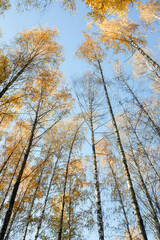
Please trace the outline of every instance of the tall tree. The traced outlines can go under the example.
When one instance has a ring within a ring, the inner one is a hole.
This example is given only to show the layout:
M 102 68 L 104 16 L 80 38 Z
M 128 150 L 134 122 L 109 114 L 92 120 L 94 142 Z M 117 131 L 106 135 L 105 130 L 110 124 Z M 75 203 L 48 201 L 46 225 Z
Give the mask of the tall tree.
M 26 165 L 27 160 L 31 149 L 34 136 L 37 123 L 38 119 L 39 108 L 40 106 L 40 101 L 39 101 L 36 112 L 34 121 L 32 126 L 31 133 L 29 138 L 28 145 L 26 149 L 26 153 L 25 153 L 21 167 L 21 168 L 17 177 L 12 193 L 9 203 L 9 206 L 4 219 L 0 234 L 0 238 L 3 240 L 9 223 L 12 212 L 12 211 L 14 204 L 17 193 L 20 183 L 24 169 Z
M 101 202 L 100 190 L 99 181 L 99 177 L 97 160 L 95 144 L 95 129 L 94 124 L 98 121 L 99 117 L 98 109 L 99 111 L 100 109 L 99 105 L 100 106 L 102 101 L 100 93 L 101 93 L 100 88 L 100 87 L 96 82 L 96 78 L 95 80 L 94 76 L 89 73 L 88 72 L 81 80 L 75 81 L 75 90 L 77 98 L 78 98 L 79 104 L 81 108 L 84 119 L 89 127 L 91 134 L 91 142 L 93 159 L 94 175 L 94 182 L 96 197 L 97 220 L 99 236 L 99 239 L 102 240 L 104 239 L 104 233 L 103 218 Z
M 132 90 L 128 83 L 127 82 L 127 78 L 126 80 L 122 71 L 121 67 L 119 67 L 119 69 L 116 73 L 116 77 L 117 81 L 124 85 L 127 89 L 129 92 L 133 97 L 140 109 L 144 114 L 148 120 L 151 124 L 153 128 L 154 129 L 156 134 L 160 137 L 160 129 L 156 122 L 153 120 L 149 113 L 145 108 L 141 101 L 140 101 L 136 95 Z
M 29 129 L 30 133 L 29 139 L 26 136 L 26 142 L 23 157 L 20 168 L 15 181 L 9 203 L 8 209 L 6 213 L 1 231 L 1 238 L 4 239 L 4 236 L 7 229 L 14 205 L 18 190 L 21 183 L 23 173 L 27 164 L 28 158 L 29 160 L 31 150 L 33 146 L 36 147 L 38 143 L 49 130 L 67 114 L 72 106 L 72 98 L 68 90 L 65 86 L 60 86 L 60 80 L 61 74 L 53 69 L 49 71 L 43 71 L 38 74 L 34 80 L 34 85 L 30 86 L 23 89 L 28 92 L 27 98 L 23 99 L 23 110 L 27 109 L 26 110 L 26 114 L 28 111 L 28 119 L 26 118 L 23 124 Z M 54 84 L 51 83 L 54 78 Z M 19 158 L 19 156 L 16 157 Z
M 121 183 L 123 176 L 117 176 L 116 169 L 116 165 L 119 161 L 118 160 L 113 154 L 108 143 L 106 139 L 101 139 L 96 146 L 97 154 L 99 159 L 100 159 L 105 163 L 103 164 L 107 163 L 107 167 L 111 173 L 115 187 L 114 185 L 113 195 L 114 193 L 116 196 L 116 192 L 118 192 L 118 196 L 120 204 L 123 214 L 125 221 L 125 223 L 127 230 L 126 230 L 130 240 L 133 240 L 131 230 L 130 225 L 125 207 L 124 199 L 123 194 L 121 189 L 123 183 Z M 108 181 L 108 182 L 110 181 L 111 183 L 110 178 Z M 109 175 L 108 177 L 109 178 Z
M 136 196 L 131 177 L 130 172 L 128 166 L 127 159 L 125 153 L 120 136 L 116 121 L 113 111 L 112 107 L 107 88 L 101 64 L 104 54 L 99 44 L 98 52 L 96 51 L 98 44 L 90 35 L 88 39 L 87 37 L 81 44 L 81 45 L 77 51 L 77 53 L 78 57 L 83 58 L 96 66 L 100 74 L 100 79 L 103 86 L 106 98 L 109 111 L 114 129 L 118 147 L 121 155 L 123 169 L 124 169 L 125 174 L 129 192 L 137 223 L 139 230 L 140 235 L 143 240 L 147 240 L 147 236 L 143 220 L 141 215 L 139 205 Z M 94 50 L 92 53 L 88 47 L 89 45 L 90 47 L 90 38 L 92 41 L 92 47 Z

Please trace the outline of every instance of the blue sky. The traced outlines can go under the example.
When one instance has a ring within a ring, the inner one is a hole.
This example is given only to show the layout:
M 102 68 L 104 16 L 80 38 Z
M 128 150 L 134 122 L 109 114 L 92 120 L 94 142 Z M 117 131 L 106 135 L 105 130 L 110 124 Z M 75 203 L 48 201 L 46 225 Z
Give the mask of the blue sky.
M 72 17 L 69 11 L 63 9 L 59 3 L 55 2 L 49 6 L 43 14 L 41 11 L 31 9 L 30 11 L 25 11 L 22 13 L 17 13 L 14 7 L 10 10 L 5 13 L 4 16 L 0 16 L 0 28 L 2 32 L 2 37 L 0 40 L 1 44 L 7 43 L 8 44 L 13 38 L 16 34 L 20 32 L 26 28 L 31 29 L 37 25 L 47 25 L 52 28 L 54 26 L 58 27 L 59 33 L 59 37 L 58 42 L 63 45 L 64 49 L 65 60 L 62 65 L 62 69 L 65 75 L 67 82 L 70 82 L 71 77 L 76 75 L 77 76 L 82 73 L 86 70 L 86 65 L 80 61 L 75 57 L 74 53 L 76 49 L 80 44 L 83 37 L 82 30 L 85 30 L 87 21 L 84 17 L 87 12 L 86 6 L 82 3 L 79 3 L 78 6 L 77 14 L 72 14 Z

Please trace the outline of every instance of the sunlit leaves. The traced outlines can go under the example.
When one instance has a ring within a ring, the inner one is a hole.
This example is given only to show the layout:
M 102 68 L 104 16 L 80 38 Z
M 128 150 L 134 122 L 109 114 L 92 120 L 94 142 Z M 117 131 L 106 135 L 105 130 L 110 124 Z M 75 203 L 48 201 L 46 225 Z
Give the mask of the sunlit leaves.
M 145 3 L 140 5 L 140 17 L 143 22 L 148 26 L 152 25 L 151 24 L 157 20 L 160 20 L 160 2 L 155 0 L 150 0 L 152 1 L 149 1 Z
M 146 42 L 144 36 L 140 33 L 139 26 L 138 24 L 134 23 L 124 19 L 125 20 L 109 19 L 106 18 L 102 23 L 97 23 L 97 25 L 99 28 L 99 38 L 105 45 L 107 49 L 108 49 L 112 48 L 115 53 L 117 53 L 121 51 L 125 52 L 127 50 L 126 49 L 130 51 L 132 48 L 132 41 L 137 43 L 139 45 L 145 46 Z
M 9 67 L 10 61 L 8 57 L 6 56 L 5 55 L 2 50 L 1 48 L 0 51 L 0 74 L 1 72 L 0 77 L 0 85 L 5 82 L 6 79 L 9 73 Z
M 84 33 L 84 39 L 81 44 L 77 51 L 76 52 L 76 56 L 79 58 L 84 59 L 90 63 L 92 63 L 99 59 L 101 62 L 105 57 L 105 55 L 103 50 L 98 42 L 99 41 L 94 40 L 93 36 L 90 34 Z
M 130 6 L 139 2 L 139 0 L 106 0 L 108 1 L 100 0 L 83 0 L 90 8 L 91 6 L 91 12 L 88 14 L 91 15 L 93 18 L 98 19 L 102 19 L 105 15 L 109 13 L 109 14 L 113 14 L 113 15 L 117 14 L 121 16 L 123 16 L 127 14 Z
M 18 56 L 17 62 L 18 61 L 23 60 L 23 64 L 29 60 L 35 62 L 38 60 L 41 64 L 48 63 L 58 64 L 59 62 L 63 60 L 62 53 L 62 47 L 58 44 L 56 39 L 58 35 L 58 32 L 56 28 L 50 29 L 46 27 L 42 27 L 38 26 L 36 27 L 35 27 L 31 30 L 27 30 L 27 29 L 20 33 L 20 37 L 19 35 L 15 40 L 16 47 L 11 51 L 14 57 Z M 40 62 L 40 60 L 42 61 L 44 62 Z

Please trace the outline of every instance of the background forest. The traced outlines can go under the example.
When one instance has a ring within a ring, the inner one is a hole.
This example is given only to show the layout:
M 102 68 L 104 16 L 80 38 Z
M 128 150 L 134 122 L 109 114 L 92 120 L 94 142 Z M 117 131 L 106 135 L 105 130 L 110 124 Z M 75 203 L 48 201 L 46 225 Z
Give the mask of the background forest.
M 77 2 L 73 0 L 64 0 L 57 2 L 46 0 L 0 0 L 1 37 L 0 60 L 0 189 L 0 240 L 48 240 L 52 239 L 59 240 L 160 240 L 160 164 L 159 159 L 160 121 L 159 117 L 160 67 L 159 57 L 160 43 L 159 33 L 160 27 L 160 2 L 156 0 L 83 0 Z

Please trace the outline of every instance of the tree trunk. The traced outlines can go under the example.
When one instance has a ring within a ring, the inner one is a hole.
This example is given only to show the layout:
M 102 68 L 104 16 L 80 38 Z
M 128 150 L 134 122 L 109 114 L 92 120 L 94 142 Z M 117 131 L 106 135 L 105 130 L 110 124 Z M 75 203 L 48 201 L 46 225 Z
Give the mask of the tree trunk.
M 149 55 L 144 52 L 144 50 L 137 45 L 136 42 L 135 43 L 132 39 L 131 41 L 129 41 L 132 46 L 137 50 L 138 50 L 138 51 L 147 61 L 148 62 L 158 71 L 160 72 L 160 65 L 155 62 Z
M 71 183 L 70 181 L 69 195 L 70 199 L 69 197 L 69 215 L 68 228 L 68 240 L 71 240 L 71 211 L 72 213 L 71 208 L 72 204 L 71 197 Z
M 119 198 L 123 213 L 124 216 L 127 229 L 127 230 L 129 237 L 130 240 L 133 240 L 132 236 L 130 231 L 129 224 L 126 211 L 125 212 L 125 208 L 123 202 L 121 193 L 118 182 L 117 181 L 116 175 L 113 169 L 109 160 L 108 159 L 108 163 L 112 173 L 112 177 L 113 176 L 116 187 L 116 188 L 118 191 Z
M 140 169 L 139 165 L 136 159 L 135 158 L 135 157 L 132 147 L 130 140 L 131 139 L 128 139 L 130 147 L 131 152 L 132 154 L 132 158 L 136 166 L 138 173 L 142 186 L 142 188 L 143 188 L 147 199 L 151 210 L 151 213 L 154 223 L 158 238 L 160 239 L 160 224 L 157 216 L 156 211 L 152 202 L 152 199 L 145 183 L 142 175 Z
M 26 194 L 28 189 L 30 186 L 30 185 L 34 178 L 34 175 L 31 180 L 29 182 L 21 199 L 21 200 L 18 205 L 14 212 L 12 219 L 11 217 L 10 225 L 9 226 L 4 240 L 8 240 L 9 238 L 9 237 L 12 227 L 13 224 L 19 209 Z
M 2 202 L 0 208 L 0 212 L 3 207 L 3 205 L 8 195 L 9 191 L 10 188 L 14 177 L 15 177 L 16 172 L 18 168 L 18 166 L 20 162 L 22 155 L 23 155 L 23 151 L 21 155 L 21 156 L 20 156 L 18 161 L 16 165 L 12 176 L 8 187 L 5 193 L 5 195 Z
M 45 211 L 46 206 L 48 199 L 49 193 L 52 185 L 53 179 L 55 175 L 55 173 L 59 159 L 59 157 L 58 157 L 55 163 L 51 178 L 49 184 L 47 191 L 47 193 L 45 197 L 44 203 L 41 214 L 38 224 L 37 229 L 34 240 L 38 240 L 37 239 L 39 235 L 39 233 L 41 226 Z
M 149 121 L 152 125 L 155 131 L 160 138 L 160 129 L 157 125 L 149 115 L 147 111 L 146 111 L 144 107 L 140 102 L 129 86 L 124 79 L 122 75 L 120 77 L 125 85 L 128 89 L 129 91 L 132 95 L 138 104 L 138 105 Z
M 27 223 L 26 224 L 24 233 L 23 238 L 23 240 L 27 239 L 26 238 L 28 227 L 30 222 L 31 216 L 32 211 L 36 197 L 39 187 L 42 177 L 44 168 L 44 165 L 42 170 L 41 168 L 41 171 L 38 181 L 34 194 L 33 199 L 32 197 L 32 202 L 30 207 L 27 219 Z
M 135 215 L 137 223 L 139 230 L 140 235 L 142 240 L 148 240 L 144 225 L 141 215 L 138 203 L 136 197 L 132 182 L 130 174 L 128 167 L 127 161 L 123 148 L 120 137 L 118 129 L 115 118 L 113 112 L 109 97 L 105 82 L 102 70 L 101 65 L 99 60 L 97 60 L 98 65 L 101 76 L 101 78 L 105 93 L 110 114 L 111 115 L 112 123 L 113 124 L 116 137 L 122 160 L 122 163 L 128 186 L 128 188 L 131 200 Z
M 99 186 L 98 173 L 97 162 L 96 155 L 95 144 L 93 128 L 93 123 L 91 120 L 91 135 L 92 147 L 92 151 L 94 163 L 94 181 L 96 196 L 96 200 L 97 216 L 98 228 L 99 236 L 99 240 L 104 240 L 104 233 L 103 222 L 102 211 L 101 204 L 100 191 Z
M 28 146 L 25 154 L 24 157 L 21 168 L 17 177 L 17 179 L 14 186 L 11 197 L 9 202 L 9 206 L 4 219 L 0 234 L 0 239 L 3 240 L 9 223 L 13 208 L 15 200 L 18 190 L 21 180 L 22 175 L 25 168 L 26 163 L 31 149 L 34 135 L 37 123 L 37 116 L 39 109 L 39 103 L 37 109 L 37 110 L 34 122 L 32 127 L 31 134 L 29 140 Z
M 21 69 L 16 75 L 16 76 L 13 77 L 1 91 L 0 94 L 0 100 L 3 96 L 14 83 L 18 78 L 25 70 L 33 60 L 35 56 L 33 56 Z
M 90 94 L 90 85 L 88 91 L 89 91 L 88 95 L 90 116 L 90 126 L 91 134 L 92 152 L 93 157 L 94 177 L 94 181 L 96 197 L 96 201 L 97 217 L 98 228 L 99 236 L 99 240 L 104 240 L 104 232 L 103 221 L 102 212 L 101 201 L 99 185 L 98 173 L 97 160 L 95 145 L 94 133 L 93 120 L 93 111 L 92 106 L 93 108 L 92 100 L 90 95 L 92 95 L 92 91 Z M 89 85 L 89 82 L 88 83 Z
M 65 206 L 65 198 L 66 188 L 68 176 L 69 165 L 70 163 L 72 153 L 74 144 L 79 130 L 79 128 L 82 126 L 78 127 L 73 138 L 71 146 L 69 153 L 68 159 L 67 161 L 66 170 L 64 184 L 63 194 L 62 205 L 61 213 L 60 222 L 58 236 L 58 240 L 61 240 L 62 239 L 63 223 L 64 208 Z
M 142 148 L 144 154 L 148 160 L 149 163 L 153 170 L 155 174 L 159 180 L 160 182 L 160 177 L 150 158 L 147 152 L 146 151 L 144 146 L 138 136 L 136 131 L 135 131 L 131 122 L 128 116 L 127 116 L 125 108 L 124 108 L 122 103 L 120 101 L 121 106 L 123 107 L 124 113 L 128 122 L 130 125 L 131 129 L 133 132 L 138 142 L 138 143 Z

